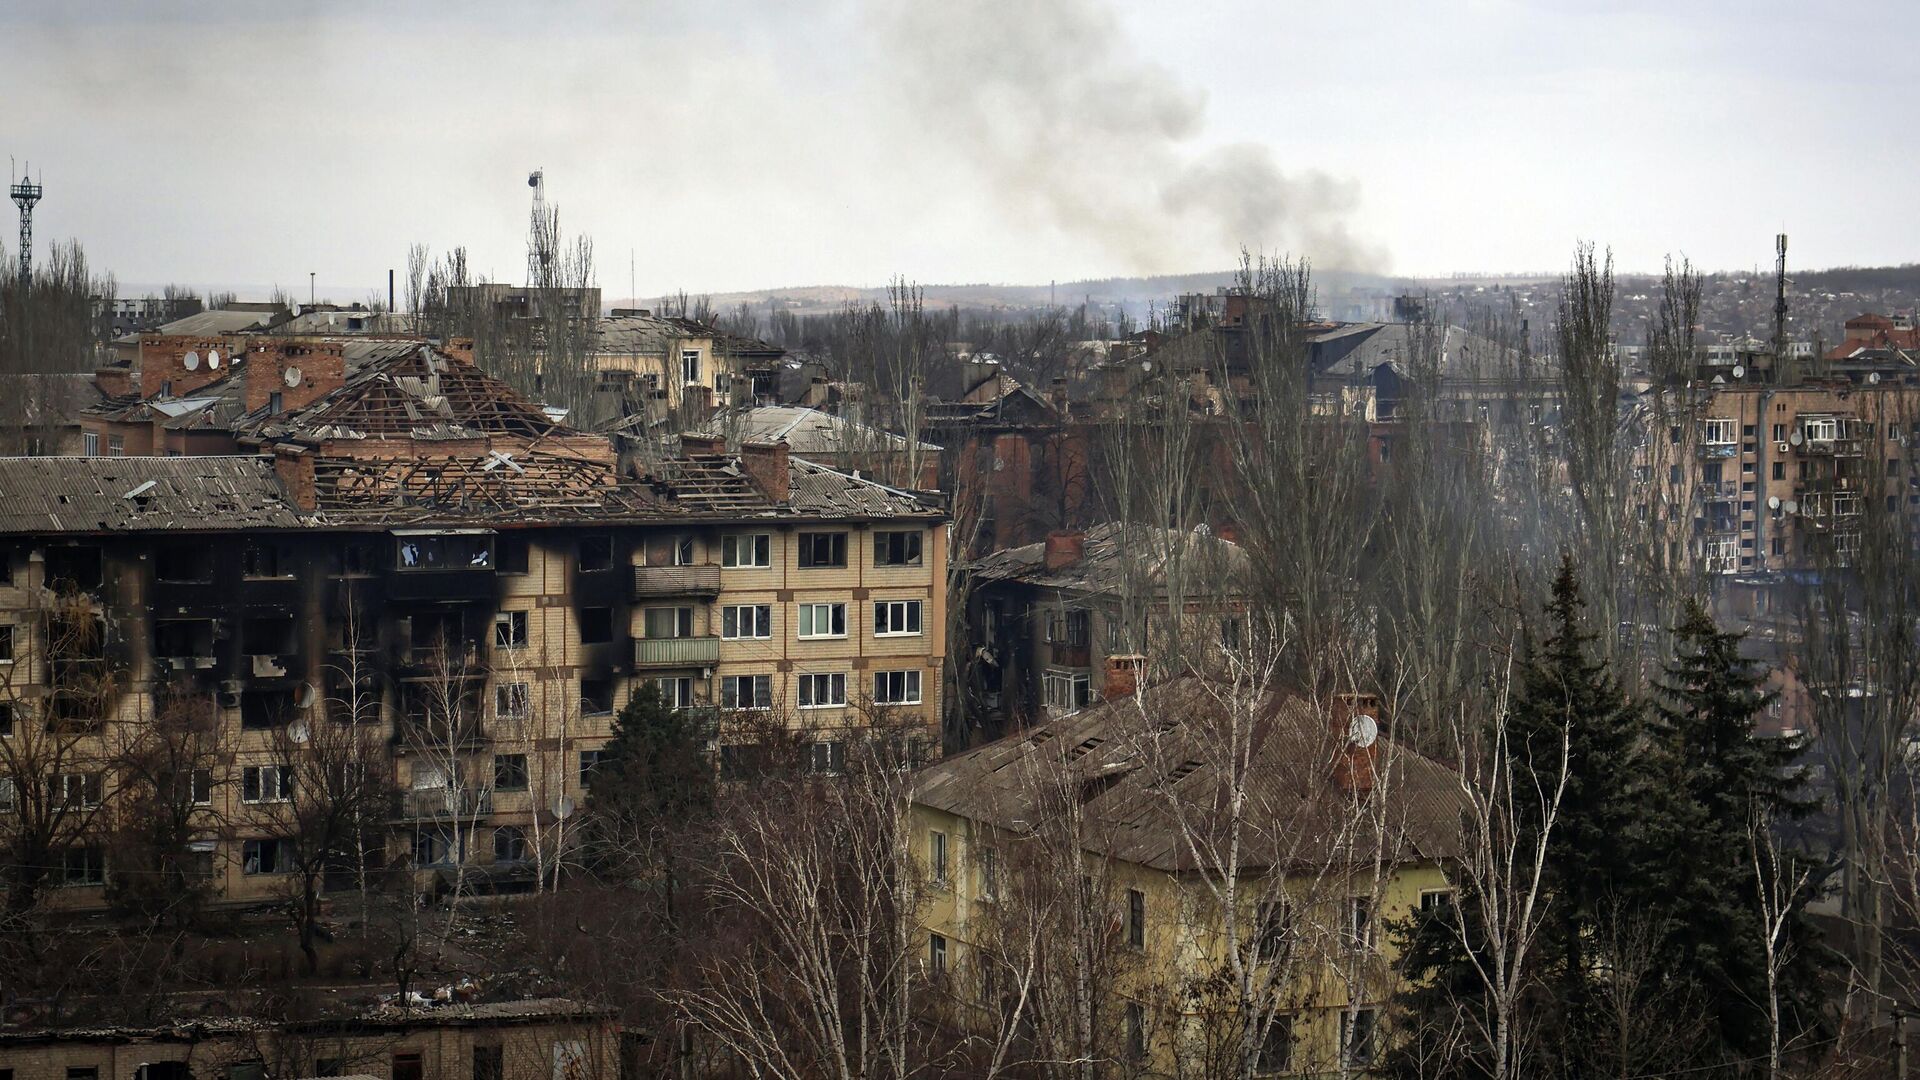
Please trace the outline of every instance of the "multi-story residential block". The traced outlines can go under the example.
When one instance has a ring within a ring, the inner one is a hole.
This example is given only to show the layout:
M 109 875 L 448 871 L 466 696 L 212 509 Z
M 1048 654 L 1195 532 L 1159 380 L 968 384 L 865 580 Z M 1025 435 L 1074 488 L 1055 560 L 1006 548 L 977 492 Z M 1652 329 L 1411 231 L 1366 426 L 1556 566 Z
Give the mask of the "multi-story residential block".
M 1205 532 L 1184 533 L 1121 523 L 1105 523 L 1086 530 L 1053 533 L 1044 542 L 999 551 L 969 564 L 968 624 L 979 648 L 972 653 L 967 686 L 984 729 L 1070 712 L 1095 702 L 1102 683 L 1100 664 L 1105 656 L 1142 655 L 1197 668 L 1221 649 L 1239 649 L 1246 645 L 1245 605 L 1241 587 L 1248 566 L 1241 547 Z
M 829 763 L 839 742 L 883 713 L 889 724 L 938 733 L 946 623 L 943 512 L 938 503 L 791 456 L 784 444 L 750 444 L 730 455 L 719 437 L 699 437 L 640 477 L 622 477 L 607 439 L 566 429 L 458 356 L 415 343 L 348 369 L 340 345 L 288 343 L 260 349 L 244 360 L 234 437 L 263 455 L 0 459 L 1 644 L 6 648 L 0 741 L 58 729 L 74 776 L 76 821 L 112 808 L 128 734 L 185 702 L 208 714 L 194 777 L 197 865 L 222 900 L 258 900 L 285 890 L 297 794 L 342 724 L 379 742 L 379 770 L 399 787 L 384 855 L 468 880 L 521 881 L 553 865 L 616 715 L 644 679 L 658 684 L 672 706 L 706 711 L 716 757 L 771 719 L 806 729 Z M 114 868 L 94 828 L 73 828 L 61 843 L 62 902 L 98 905 Z M 8 830 L 8 805 L 66 781 L 13 775 L 0 790 L 0 834 Z
M 911 816 L 912 844 L 929 896 L 921 921 L 921 966 L 954 1004 L 955 1022 L 997 1035 L 1018 1006 L 1014 1037 L 1062 1040 L 1016 1051 L 1041 1055 L 1078 1050 L 1076 1018 L 1098 1017 L 1083 1053 L 1127 1063 L 1138 1075 L 1171 1076 L 1226 1058 L 1222 1072 L 1242 1073 L 1233 1051 L 1242 1031 L 1253 1029 L 1260 1074 L 1327 1076 L 1367 1072 L 1384 1049 L 1387 1005 L 1403 984 L 1388 926 L 1452 900 L 1445 865 L 1460 853 L 1458 775 L 1381 735 L 1378 700 L 1350 695 L 1322 707 L 1185 676 L 1132 694 L 1133 660 L 1118 661 L 1104 703 L 943 760 L 920 776 Z M 1231 987 L 1255 988 L 1244 1004 Z

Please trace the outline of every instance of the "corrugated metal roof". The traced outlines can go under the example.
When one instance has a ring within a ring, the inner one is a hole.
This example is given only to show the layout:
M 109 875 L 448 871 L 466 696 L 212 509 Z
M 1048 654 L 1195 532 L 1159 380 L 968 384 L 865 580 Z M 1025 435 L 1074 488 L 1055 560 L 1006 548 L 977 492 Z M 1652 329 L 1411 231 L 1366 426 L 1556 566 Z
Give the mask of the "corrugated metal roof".
M 713 429 L 728 433 L 735 446 L 741 441 L 764 442 L 787 441 L 793 453 L 805 455 L 824 455 L 854 452 L 903 451 L 908 448 L 909 440 L 900 435 L 820 410 L 797 406 L 760 406 L 721 412 L 714 420 Z M 939 446 L 923 442 L 918 444 L 921 450 L 932 452 L 941 450 Z
M 1046 568 L 1045 541 L 995 552 L 973 563 L 970 568 L 976 582 L 1015 581 L 1032 586 L 1095 594 L 1118 591 L 1128 583 L 1128 574 L 1139 587 L 1157 589 L 1165 585 L 1165 567 L 1175 558 L 1184 560 L 1191 576 L 1217 586 L 1244 579 L 1250 565 L 1245 550 L 1237 544 L 1202 532 L 1185 532 L 1127 523 L 1104 523 L 1089 527 L 1083 534 L 1081 557 L 1057 569 Z
M 0 533 L 101 533 L 181 530 L 206 531 L 246 528 L 298 528 L 308 524 L 285 497 L 270 460 L 262 457 L 36 457 L 0 458 Z

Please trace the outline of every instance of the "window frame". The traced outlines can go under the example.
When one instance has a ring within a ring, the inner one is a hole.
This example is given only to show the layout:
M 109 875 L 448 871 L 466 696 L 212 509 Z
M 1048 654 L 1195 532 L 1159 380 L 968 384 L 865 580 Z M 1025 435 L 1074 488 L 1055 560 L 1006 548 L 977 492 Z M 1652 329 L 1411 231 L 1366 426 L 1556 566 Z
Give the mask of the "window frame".
M 873 673 L 874 679 L 872 702 L 877 705 L 923 705 L 923 681 L 921 669 L 909 669 L 877 671 Z M 901 689 L 899 696 L 894 696 L 892 684 L 897 676 Z
M 844 569 L 848 568 L 847 555 L 847 530 L 835 531 L 805 531 L 796 534 L 796 569 Z M 820 561 L 817 545 L 824 541 L 827 547 L 827 561 Z
M 294 786 L 293 767 L 289 764 L 275 763 L 243 765 L 241 802 L 246 805 L 266 805 L 292 802 Z M 273 795 L 268 795 L 267 778 L 271 775 L 273 782 Z
M 846 672 L 803 672 L 798 675 L 797 692 L 797 707 L 803 709 L 845 708 L 846 704 Z M 827 689 L 830 700 L 819 700 L 820 689 L 823 685 Z
M 531 780 L 528 755 L 524 753 L 494 753 L 493 758 L 493 790 L 501 792 L 517 792 L 530 790 Z
M 919 599 L 900 599 L 896 600 L 877 600 L 873 602 L 874 610 L 873 637 L 909 637 L 924 636 L 924 601 Z M 896 610 L 902 624 L 911 627 L 906 629 L 894 629 Z
M 773 637 L 771 613 L 772 604 L 729 604 L 722 607 L 722 640 L 769 640 Z M 748 621 L 754 623 L 758 632 L 740 633 L 742 612 L 749 616 Z
M 530 626 L 529 611 L 522 609 L 496 611 L 493 622 L 493 639 L 495 648 L 510 649 L 526 648 L 529 642 Z
M 744 675 L 723 675 L 721 681 L 721 708 L 744 711 L 764 711 L 772 709 L 772 677 L 768 674 L 748 674 Z M 749 688 L 752 701 L 742 705 L 738 688 L 744 684 Z M 764 700 L 760 695 L 764 687 Z
M 796 635 L 799 640 L 813 640 L 844 639 L 848 637 L 847 620 L 847 603 L 838 601 L 824 602 L 804 602 L 798 605 L 799 613 L 796 623 Z M 811 623 L 816 623 L 819 608 L 828 608 L 828 626 L 838 623 L 839 630 L 827 633 L 809 632 L 805 629 Z
M 876 567 L 916 567 L 924 565 L 924 533 L 919 530 L 874 530 L 873 535 L 873 562 Z M 893 557 L 897 541 L 901 557 L 897 559 Z
M 731 533 L 723 535 L 721 543 L 722 550 L 721 564 L 724 569 L 771 569 L 771 533 Z M 760 561 L 739 561 L 743 549 L 750 558 L 756 558 Z

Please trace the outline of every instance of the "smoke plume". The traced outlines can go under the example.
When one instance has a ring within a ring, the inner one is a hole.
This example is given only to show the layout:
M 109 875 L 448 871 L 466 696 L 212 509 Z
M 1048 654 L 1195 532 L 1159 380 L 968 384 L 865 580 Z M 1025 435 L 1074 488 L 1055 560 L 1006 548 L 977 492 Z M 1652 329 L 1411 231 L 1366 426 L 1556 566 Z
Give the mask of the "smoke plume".
M 1158 272 L 1219 262 L 1244 248 L 1307 255 L 1323 266 L 1383 270 L 1386 254 L 1354 239 L 1347 224 L 1357 204 L 1357 184 L 1310 169 L 1283 170 L 1268 147 L 1245 142 L 1203 148 L 1205 96 L 1131 42 L 1105 0 L 943 0 L 930 4 L 876 0 L 869 9 L 893 64 L 902 102 L 1006 203 L 1042 223 L 1101 246 L 1139 272 Z

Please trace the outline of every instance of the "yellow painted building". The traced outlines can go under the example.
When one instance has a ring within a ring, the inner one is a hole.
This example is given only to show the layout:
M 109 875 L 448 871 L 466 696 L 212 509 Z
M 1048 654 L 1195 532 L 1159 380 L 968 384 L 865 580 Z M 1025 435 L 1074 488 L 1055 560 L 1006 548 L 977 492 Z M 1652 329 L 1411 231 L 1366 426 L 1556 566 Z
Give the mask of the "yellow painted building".
M 1029 987 L 1020 1038 L 1057 1041 L 1046 1053 L 1091 1054 L 1109 1076 L 1205 1075 L 1205 1063 L 1247 1059 L 1256 1073 L 1291 1076 L 1362 1075 L 1378 1062 L 1392 1039 L 1388 1004 L 1398 987 L 1388 925 L 1423 907 L 1452 902 L 1444 867 L 1457 842 L 1457 780 L 1447 768 L 1379 736 L 1378 703 L 1350 697 L 1321 707 L 1185 677 L 1132 696 L 1123 682 L 1100 704 L 938 763 L 920 776 L 913 809 L 913 841 L 926 884 L 921 961 L 963 1025 L 1004 1034 L 1023 983 Z M 1092 1015 L 1092 1030 L 1077 1034 L 1057 1017 L 1076 1001 Z M 1253 748 L 1234 770 L 1235 731 Z M 1057 988 L 1083 978 L 1097 989 L 1083 995 Z
M 195 726 L 172 747 L 192 832 L 183 856 L 214 902 L 257 903 L 289 892 L 298 811 L 350 750 L 356 772 L 391 780 L 398 793 L 378 807 L 381 863 L 415 870 L 423 887 L 518 888 L 557 868 L 617 713 L 646 680 L 659 683 L 672 706 L 711 713 L 717 760 L 742 731 L 771 720 L 808 731 L 809 764 L 830 769 L 844 753 L 844 734 L 877 711 L 938 745 L 946 618 L 944 511 L 934 502 L 788 456 L 783 446 L 751 447 L 741 456 L 693 443 L 652 477 L 609 490 L 600 508 L 463 514 L 386 504 L 299 506 L 268 458 L 0 459 L 0 489 L 21 494 L 0 516 L 0 845 L 42 825 L 52 836 L 43 902 L 80 909 L 105 905 L 118 867 L 108 833 L 143 786 L 127 756 L 178 700 L 194 704 Z M 356 888 L 354 866 L 337 867 L 328 891 Z M 88 628 L 79 636 L 56 631 L 61 620 Z

